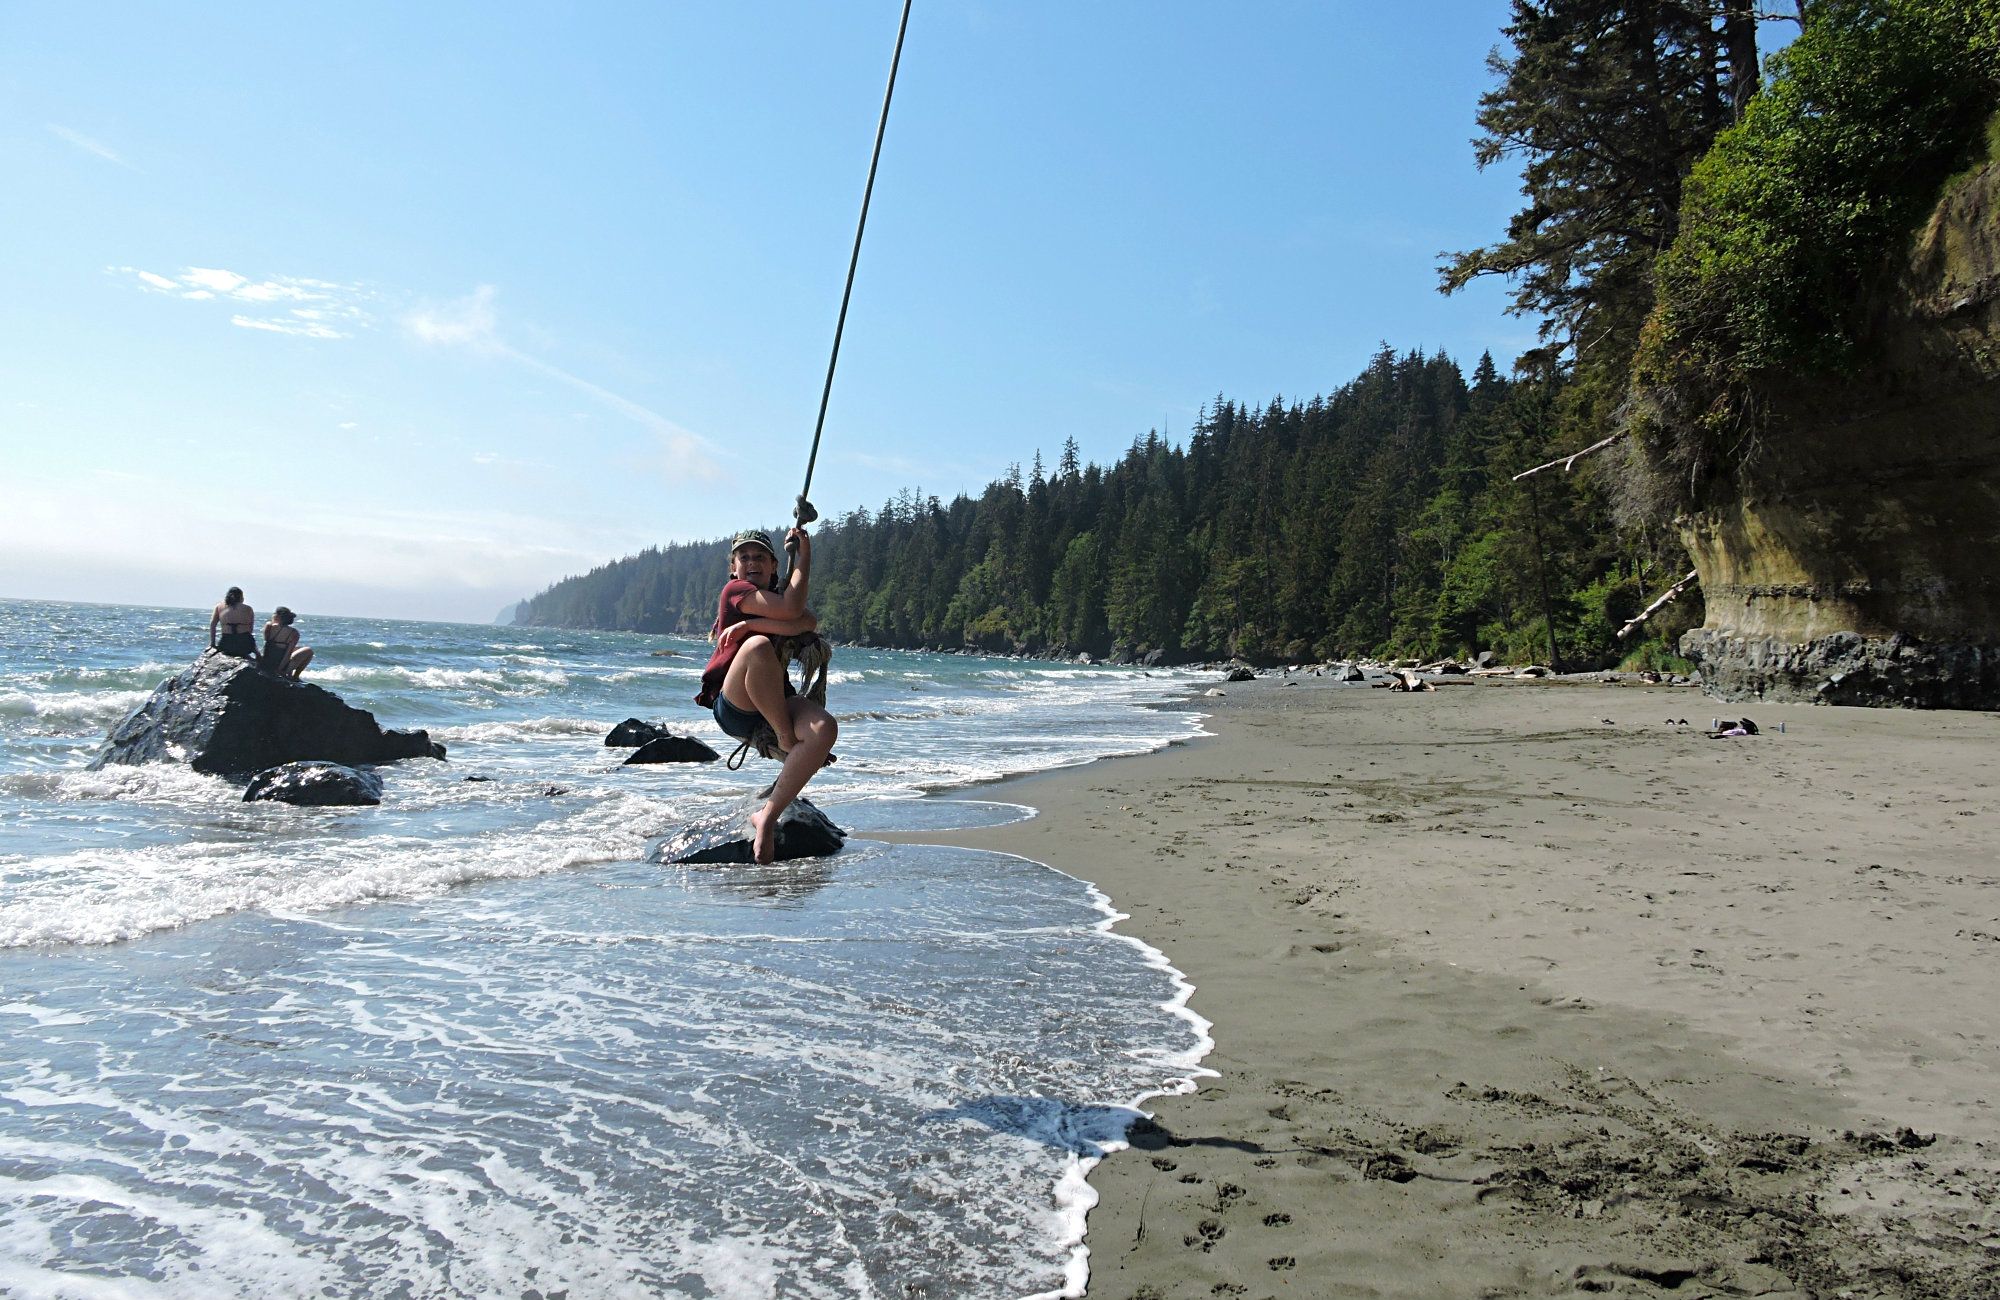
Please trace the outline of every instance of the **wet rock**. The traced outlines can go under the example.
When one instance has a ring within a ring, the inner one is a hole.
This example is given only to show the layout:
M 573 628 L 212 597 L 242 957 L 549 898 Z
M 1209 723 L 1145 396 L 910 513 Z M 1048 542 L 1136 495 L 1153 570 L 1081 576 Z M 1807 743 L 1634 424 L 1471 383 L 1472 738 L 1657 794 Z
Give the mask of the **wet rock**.
M 248 659 L 206 653 L 159 688 L 111 731 L 91 768 L 175 761 L 210 775 L 253 773 L 290 763 L 316 760 L 334 764 L 365 765 L 418 757 L 445 758 L 444 746 L 431 741 L 426 731 L 382 730 L 371 712 L 351 707 L 325 688 L 268 673 Z
M 765 796 L 759 795 L 746 800 L 730 811 L 697 821 L 657 845 L 651 860 L 665 864 L 747 864 L 753 861 L 748 817 L 762 805 Z M 840 851 L 847 834 L 807 799 L 799 797 L 779 817 L 776 839 L 776 860 L 826 856 Z
M 335 763 L 306 761 L 288 763 L 263 770 L 252 777 L 243 797 L 245 802 L 276 801 L 302 806 L 372 806 L 381 804 L 383 783 L 375 773 Z
M 1337 666 L 1333 672 L 1334 680 L 1344 682 L 1360 682 L 1366 680 L 1366 674 L 1360 667 L 1352 663 L 1344 663 Z
M 624 765 L 699 762 L 703 763 L 716 761 L 720 757 L 717 752 L 696 738 L 663 733 L 656 738 L 647 741 L 625 760 Z
M 1252 668 L 1239 666 L 1230 669 L 1225 676 L 1225 680 L 1229 682 L 1240 682 L 1253 680 L 1256 674 Z
M 669 734 L 664 728 L 635 718 L 628 718 L 614 727 L 607 735 L 604 741 L 605 747 L 639 747 Z
M 1885 707 L 1988 709 L 2000 708 L 2000 645 L 1932 643 L 1901 634 L 1875 639 L 1845 630 L 1800 644 L 1703 628 L 1683 634 L 1680 653 L 1698 662 L 1704 692 L 1725 701 L 1763 700 Z

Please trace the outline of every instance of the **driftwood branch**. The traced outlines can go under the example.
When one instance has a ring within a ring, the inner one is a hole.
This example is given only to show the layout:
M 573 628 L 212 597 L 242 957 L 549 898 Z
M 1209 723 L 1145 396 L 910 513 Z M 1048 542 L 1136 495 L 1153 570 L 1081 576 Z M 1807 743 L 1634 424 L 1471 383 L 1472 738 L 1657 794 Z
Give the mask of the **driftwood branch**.
M 1630 620 L 1616 633 L 1617 638 L 1622 640 L 1637 627 L 1664 606 L 1672 601 L 1691 583 L 1695 582 L 1698 576 L 1697 571 L 1690 571 L 1687 575 L 1677 582 L 1651 604 Z
M 1610 436 L 1594 444 L 1568 456 L 1559 458 L 1524 471 L 1513 476 L 1511 481 L 1519 481 L 1542 471 L 1561 466 L 1567 473 L 1576 461 L 1616 443 L 1625 437 L 1625 433 L 1617 433 Z

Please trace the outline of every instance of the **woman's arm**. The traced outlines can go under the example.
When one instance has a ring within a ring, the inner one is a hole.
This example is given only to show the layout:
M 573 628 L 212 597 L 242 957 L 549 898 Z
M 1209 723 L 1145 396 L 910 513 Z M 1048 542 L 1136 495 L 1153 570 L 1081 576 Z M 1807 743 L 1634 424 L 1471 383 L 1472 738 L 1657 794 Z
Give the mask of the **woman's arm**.
M 750 635 L 762 635 L 778 637 L 801 635 L 817 630 L 817 620 L 808 609 L 797 617 L 784 619 L 764 617 L 746 618 L 722 630 L 721 637 L 722 641 L 737 640 Z
M 216 644 L 216 637 L 217 629 L 222 613 L 222 606 L 218 605 L 213 609 L 208 630 L 208 644 L 212 649 Z

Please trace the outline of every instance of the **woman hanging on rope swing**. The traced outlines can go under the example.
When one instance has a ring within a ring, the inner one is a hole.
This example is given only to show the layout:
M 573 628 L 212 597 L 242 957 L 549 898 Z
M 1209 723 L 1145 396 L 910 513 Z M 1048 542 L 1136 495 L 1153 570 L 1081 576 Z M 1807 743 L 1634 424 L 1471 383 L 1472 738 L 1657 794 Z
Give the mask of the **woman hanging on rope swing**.
M 817 621 L 807 604 L 812 542 L 802 525 L 788 530 L 785 546 L 798 549 L 790 577 L 781 581 L 777 556 L 766 533 L 752 530 L 737 534 L 731 546 L 729 579 L 720 592 L 717 618 L 711 633 L 717 646 L 705 670 L 697 703 L 710 708 L 727 735 L 749 741 L 761 723 L 769 724 L 784 762 L 763 807 L 752 815 L 753 855 L 758 864 L 775 859 L 777 818 L 826 762 L 837 737 L 838 723 L 820 703 L 796 694 L 774 640 L 816 631 Z

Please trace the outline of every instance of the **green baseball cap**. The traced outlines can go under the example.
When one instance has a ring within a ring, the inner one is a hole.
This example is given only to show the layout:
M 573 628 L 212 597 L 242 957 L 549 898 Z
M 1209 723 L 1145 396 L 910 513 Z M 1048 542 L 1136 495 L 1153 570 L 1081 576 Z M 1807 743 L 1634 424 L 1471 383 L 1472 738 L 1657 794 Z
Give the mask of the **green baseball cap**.
M 730 546 L 730 554 L 734 555 L 738 550 L 750 545 L 761 546 L 775 561 L 777 553 L 768 533 L 761 530 L 745 530 L 736 534 Z

